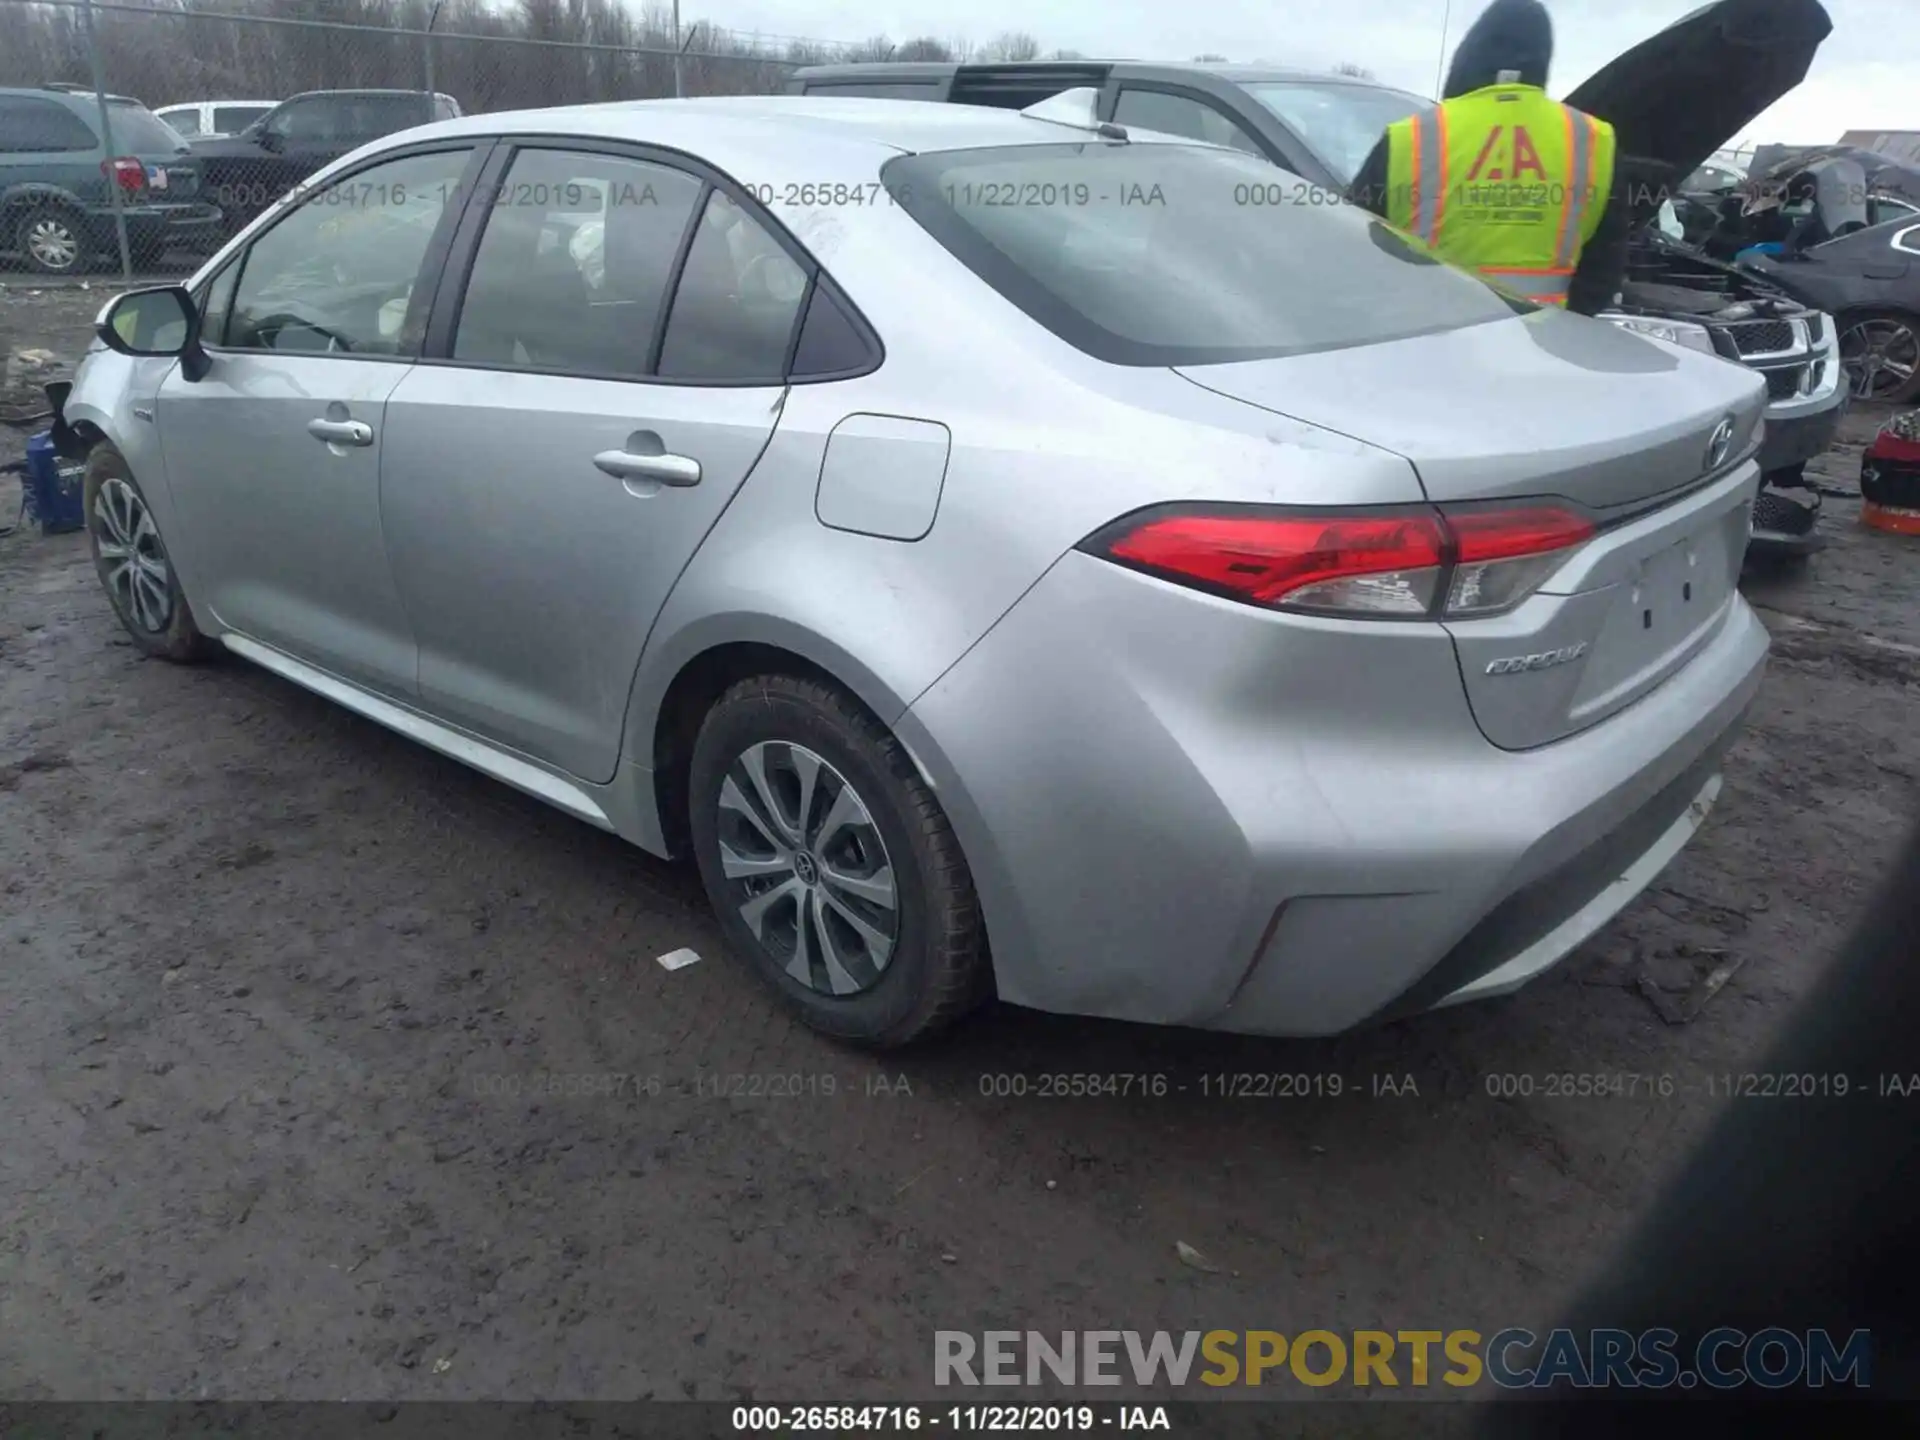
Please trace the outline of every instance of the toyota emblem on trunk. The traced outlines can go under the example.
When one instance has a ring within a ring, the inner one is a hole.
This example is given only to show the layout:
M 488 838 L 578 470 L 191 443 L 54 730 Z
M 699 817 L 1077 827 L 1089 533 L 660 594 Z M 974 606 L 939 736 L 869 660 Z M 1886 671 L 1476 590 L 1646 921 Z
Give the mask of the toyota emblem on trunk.
M 1731 447 L 1734 435 L 1734 421 L 1732 416 L 1722 418 L 1712 433 L 1707 449 L 1705 468 L 1709 471 L 1716 469 L 1724 462 Z

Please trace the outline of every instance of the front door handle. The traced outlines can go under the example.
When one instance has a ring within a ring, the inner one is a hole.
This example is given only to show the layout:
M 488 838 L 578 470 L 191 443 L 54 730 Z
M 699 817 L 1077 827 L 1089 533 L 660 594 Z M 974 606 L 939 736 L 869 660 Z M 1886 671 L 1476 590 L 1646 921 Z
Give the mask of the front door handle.
M 332 444 L 364 447 L 373 444 L 374 432 L 370 425 L 360 421 L 317 418 L 307 422 L 306 431 L 316 439 Z
M 603 472 L 620 479 L 646 479 L 677 487 L 690 487 L 698 484 L 702 476 L 701 464 L 692 457 L 673 454 L 638 454 L 625 450 L 607 450 L 593 456 L 593 464 Z

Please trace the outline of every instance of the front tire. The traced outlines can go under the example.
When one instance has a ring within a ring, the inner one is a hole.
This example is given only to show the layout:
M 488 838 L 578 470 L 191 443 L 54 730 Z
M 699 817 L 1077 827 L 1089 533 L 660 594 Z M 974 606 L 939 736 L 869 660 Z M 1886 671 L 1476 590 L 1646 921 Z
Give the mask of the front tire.
M 95 568 L 116 614 L 132 640 L 144 653 L 184 664 L 205 658 L 214 647 L 199 631 L 145 497 L 122 454 L 110 444 L 102 442 L 91 451 L 84 472 L 83 499 Z
M 961 1017 L 985 996 L 991 983 L 984 926 L 969 870 L 946 816 L 903 745 L 849 696 L 819 680 L 771 674 L 740 682 L 723 695 L 704 720 L 693 753 L 689 788 L 691 833 L 702 880 L 731 946 L 812 1028 L 835 1038 L 880 1049 L 924 1039 Z

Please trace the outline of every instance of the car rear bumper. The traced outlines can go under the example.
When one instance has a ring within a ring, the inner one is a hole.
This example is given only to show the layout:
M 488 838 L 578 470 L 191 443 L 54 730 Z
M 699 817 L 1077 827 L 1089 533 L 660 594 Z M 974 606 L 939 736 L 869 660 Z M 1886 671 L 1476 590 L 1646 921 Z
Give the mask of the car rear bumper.
M 1569 952 L 1637 894 L 1693 833 L 1765 666 L 1767 634 L 1736 594 L 1689 665 L 1621 713 L 1565 740 L 1515 753 L 1488 744 L 1469 714 L 1452 645 L 1435 626 L 1310 621 L 1210 599 L 1076 553 L 1064 558 L 979 645 L 912 706 L 899 727 L 953 818 L 981 894 L 1001 997 L 1042 1009 L 1273 1035 L 1315 1035 L 1519 985 Z
M 130 244 L 146 248 L 158 246 L 189 246 L 198 241 L 217 238 L 221 230 L 222 213 L 216 205 L 202 201 L 160 205 L 128 205 L 121 213 L 125 216 Z M 111 208 L 98 208 L 89 214 L 96 242 L 109 248 L 117 244 L 115 213 Z

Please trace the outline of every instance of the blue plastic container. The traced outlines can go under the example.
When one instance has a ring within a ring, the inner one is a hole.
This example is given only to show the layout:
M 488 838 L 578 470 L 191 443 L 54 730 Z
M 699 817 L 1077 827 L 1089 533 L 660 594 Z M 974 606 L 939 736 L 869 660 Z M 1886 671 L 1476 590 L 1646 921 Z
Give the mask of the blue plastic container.
M 22 481 L 26 514 L 38 524 L 43 534 L 65 533 L 83 529 L 85 525 L 83 490 L 84 462 L 60 457 L 56 452 L 51 432 L 41 432 L 28 439 L 26 450 L 26 473 Z

